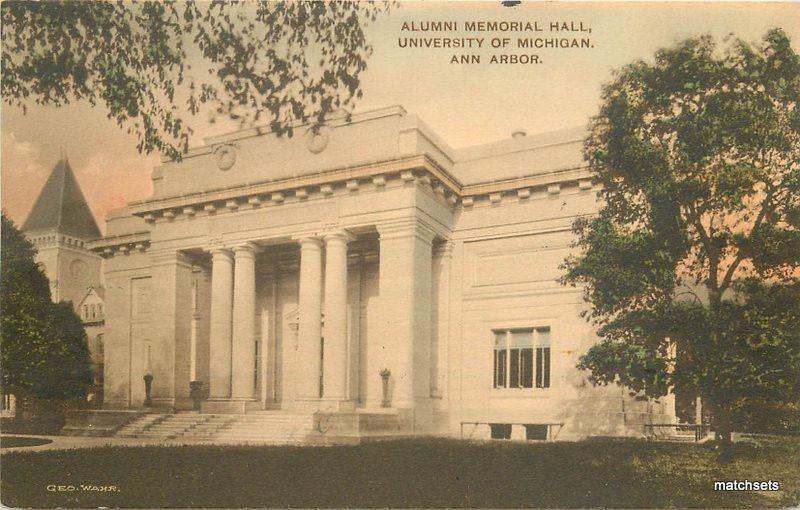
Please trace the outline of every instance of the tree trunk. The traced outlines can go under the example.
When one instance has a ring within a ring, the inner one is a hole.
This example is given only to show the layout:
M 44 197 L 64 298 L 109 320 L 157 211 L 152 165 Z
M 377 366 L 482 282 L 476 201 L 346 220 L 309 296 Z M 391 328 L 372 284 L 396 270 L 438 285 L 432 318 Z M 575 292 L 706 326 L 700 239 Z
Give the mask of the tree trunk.
M 713 413 L 713 425 L 715 433 L 715 440 L 718 446 L 721 458 L 726 459 L 730 456 L 732 449 L 732 424 L 731 417 L 732 411 L 730 403 L 718 403 L 714 405 Z

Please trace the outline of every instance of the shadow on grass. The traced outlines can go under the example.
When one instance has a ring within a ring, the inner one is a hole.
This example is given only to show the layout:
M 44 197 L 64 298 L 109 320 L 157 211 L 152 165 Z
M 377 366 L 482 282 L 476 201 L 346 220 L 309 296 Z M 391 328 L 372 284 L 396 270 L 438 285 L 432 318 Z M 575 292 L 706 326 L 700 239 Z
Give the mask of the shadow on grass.
M 4 453 L 1 468 L 3 503 L 8 506 L 61 507 L 409 507 L 662 507 L 666 506 L 741 507 L 788 506 L 798 502 L 798 445 L 781 443 L 763 447 L 728 465 L 719 465 L 712 446 L 659 444 L 636 441 L 591 440 L 578 443 L 529 444 L 496 442 L 472 443 L 441 439 L 423 439 L 332 447 L 252 447 L 240 446 L 108 447 L 86 450 Z M 778 479 L 784 490 L 773 494 L 713 492 L 714 480 L 745 479 Z M 52 493 L 52 485 L 66 487 Z
M 20 447 L 31 446 L 37 446 L 52 443 L 52 440 L 43 438 L 10 436 L 0 436 L 0 448 Z
M 57 418 L 24 420 L 11 417 L 0 418 L 0 431 L 6 434 L 14 434 L 51 435 L 58 435 L 64 424 L 63 419 Z

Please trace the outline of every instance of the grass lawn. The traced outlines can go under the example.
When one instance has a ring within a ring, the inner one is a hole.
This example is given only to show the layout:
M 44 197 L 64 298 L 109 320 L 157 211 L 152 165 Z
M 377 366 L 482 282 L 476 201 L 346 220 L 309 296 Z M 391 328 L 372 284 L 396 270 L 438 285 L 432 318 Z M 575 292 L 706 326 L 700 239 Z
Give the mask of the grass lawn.
M 3 453 L 0 465 L 2 504 L 13 507 L 165 507 L 405 507 L 663 507 L 737 507 L 796 506 L 800 501 L 800 440 L 789 438 L 757 446 L 739 445 L 733 462 L 719 465 L 711 445 L 661 444 L 632 441 L 595 440 L 578 443 L 529 444 L 496 442 L 472 443 L 440 439 L 396 441 L 354 446 L 318 447 L 229 447 L 207 446 L 146 447 L 106 447 L 86 450 Z M 713 492 L 714 480 L 776 480 L 782 485 L 779 492 Z M 81 489 L 80 485 L 116 487 L 113 491 L 101 492 Z M 49 492 L 47 485 L 75 486 L 75 490 Z

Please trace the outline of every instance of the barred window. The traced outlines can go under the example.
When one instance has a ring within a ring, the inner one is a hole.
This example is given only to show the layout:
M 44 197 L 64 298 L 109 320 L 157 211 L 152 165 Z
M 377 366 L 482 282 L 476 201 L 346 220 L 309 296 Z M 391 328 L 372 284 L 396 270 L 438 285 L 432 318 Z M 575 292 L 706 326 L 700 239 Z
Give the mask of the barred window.
M 550 327 L 545 327 L 537 328 L 498 330 L 493 331 L 494 337 L 493 362 L 493 388 L 534 388 L 548 388 L 550 384 Z

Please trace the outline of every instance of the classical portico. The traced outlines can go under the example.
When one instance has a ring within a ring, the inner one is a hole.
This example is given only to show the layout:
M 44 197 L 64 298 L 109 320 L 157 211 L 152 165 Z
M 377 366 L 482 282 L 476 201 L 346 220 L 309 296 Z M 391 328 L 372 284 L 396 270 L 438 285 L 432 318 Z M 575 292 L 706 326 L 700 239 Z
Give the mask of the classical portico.
M 354 411 L 367 395 L 359 395 L 357 362 L 365 357 L 352 324 L 358 320 L 351 314 L 355 302 L 360 315 L 361 304 L 350 291 L 359 292 L 350 282 L 348 266 L 360 262 L 360 253 L 349 252 L 347 247 L 360 238 L 358 234 L 342 228 L 330 228 L 282 239 L 256 239 L 204 250 L 211 265 L 206 269 L 210 276 L 208 398 L 202 409 L 208 412 L 246 412 L 250 410 L 276 407 L 306 411 Z M 391 385 L 394 408 L 409 409 L 430 397 L 428 370 L 413 370 L 430 356 L 430 320 L 432 244 L 437 234 L 416 219 L 408 218 L 355 229 L 362 232 L 360 247 L 369 246 L 378 254 L 378 287 L 383 303 L 378 310 L 382 331 L 375 336 L 391 346 L 381 345 L 379 351 L 392 351 L 380 364 L 394 373 Z M 274 289 L 257 281 L 296 276 L 293 272 L 281 273 L 269 253 L 297 253 L 296 328 L 290 328 L 297 339 L 281 338 L 276 343 L 259 337 L 275 330 L 276 317 L 257 319 L 259 302 L 280 300 Z M 266 396 L 259 386 L 265 383 L 258 375 L 257 367 L 265 367 L 276 357 L 274 350 L 283 349 L 294 341 L 295 361 L 284 367 L 293 373 L 282 381 L 282 394 L 292 396 L 278 400 L 274 395 Z M 191 365 L 202 364 L 202 360 L 192 359 Z M 200 350 L 196 348 L 191 354 L 197 357 Z

